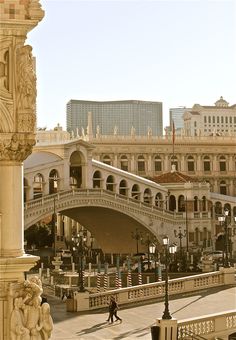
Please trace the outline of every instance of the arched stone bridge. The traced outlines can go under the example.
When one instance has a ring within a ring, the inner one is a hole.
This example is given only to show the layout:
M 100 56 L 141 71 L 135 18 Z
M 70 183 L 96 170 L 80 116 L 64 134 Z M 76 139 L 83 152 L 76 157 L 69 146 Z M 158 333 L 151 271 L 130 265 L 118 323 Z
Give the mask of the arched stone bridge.
M 231 217 L 236 216 L 236 204 L 235 199 L 227 197 L 228 201 L 225 200 L 225 196 L 211 193 L 207 183 L 195 183 L 188 182 L 180 187 L 175 184 L 162 185 L 128 172 L 103 163 L 92 158 L 93 146 L 85 141 L 78 140 L 68 143 L 35 147 L 33 154 L 24 162 L 25 229 L 26 228 L 52 214 L 55 206 L 56 212 L 69 217 L 87 228 L 95 237 L 105 251 L 114 251 L 114 246 L 109 246 L 112 241 L 120 244 L 127 249 L 133 241 L 129 235 L 137 228 L 144 232 L 150 231 L 158 237 L 167 234 L 176 241 L 174 230 L 181 226 L 191 234 L 191 243 L 199 242 L 200 232 L 203 238 L 212 238 L 215 233 L 214 226 L 215 220 L 214 209 L 219 215 L 225 207 L 232 212 Z M 183 246 L 187 240 L 183 239 Z M 203 196 L 206 200 L 203 205 Z M 120 252 L 125 249 L 118 248 Z
M 48 195 L 38 199 L 29 201 L 25 203 L 25 229 L 37 222 L 56 212 L 69 217 L 85 226 L 92 234 L 96 235 L 96 238 L 106 252 L 114 251 L 114 243 L 119 244 L 119 251 L 127 251 L 130 246 L 132 232 L 138 227 L 140 231 L 148 231 L 157 236 L 161 236 L 168 231 L 173 233 L 173 227 L 177 228 L 185 223 L 183 214 L 177 214 L 173 212 L 162 209 L 156 206 L 151 206 L 143 202 L 117 194 L 108 190 L 98 189 L 73 189 L 57 193 L 59 194 Z M 111 240 L 115 240 L 112 245 L 110 245 Z

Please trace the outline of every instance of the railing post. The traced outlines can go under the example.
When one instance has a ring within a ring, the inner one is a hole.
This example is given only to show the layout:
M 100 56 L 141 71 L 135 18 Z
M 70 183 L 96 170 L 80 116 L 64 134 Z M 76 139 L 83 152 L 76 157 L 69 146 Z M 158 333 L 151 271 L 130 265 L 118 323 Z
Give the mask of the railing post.
M 177 340 L 177 319 L 171 318 L 173 319 L 157 319 L 157 325 L 159 328 L 159 334 L 158 339 L 152 339 L 155 340 Z

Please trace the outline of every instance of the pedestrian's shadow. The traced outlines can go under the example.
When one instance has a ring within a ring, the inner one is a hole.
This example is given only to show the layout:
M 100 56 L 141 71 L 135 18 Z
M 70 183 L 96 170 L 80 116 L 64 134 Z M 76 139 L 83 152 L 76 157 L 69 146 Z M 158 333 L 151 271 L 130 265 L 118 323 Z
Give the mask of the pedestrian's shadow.
M 106 322 L 102 322 L 104 323 L 100 323 L 88 328 L 84 329 L 80 330 L 82 331 L 76 332 L 76 335 L 80 335 L 92 333 L 98 331 L 100 329 L 104 328 L 104 326 L 111 327 L 115 325 L 113 324 L 109 324 Z

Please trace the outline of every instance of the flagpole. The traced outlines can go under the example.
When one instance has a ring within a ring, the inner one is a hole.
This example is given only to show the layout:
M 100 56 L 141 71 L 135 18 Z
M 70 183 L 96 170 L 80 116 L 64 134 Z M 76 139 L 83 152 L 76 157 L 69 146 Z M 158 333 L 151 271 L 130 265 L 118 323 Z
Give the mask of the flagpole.
M 175 125 L 173 120 L 172 123 L 172 141 L 173 155 L 172 156 L 173 160 L 173 164 L 175 164 L 174 161 L 175 157 L 174 159 L 175 152 L 174 148 L 175 144 Z

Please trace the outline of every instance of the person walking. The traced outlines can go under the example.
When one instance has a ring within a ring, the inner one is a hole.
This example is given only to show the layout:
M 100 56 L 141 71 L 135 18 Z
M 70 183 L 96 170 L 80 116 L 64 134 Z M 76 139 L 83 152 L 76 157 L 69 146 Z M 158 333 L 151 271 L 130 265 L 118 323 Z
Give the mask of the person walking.
M 109 309 L 109 316 L 107 322 L 111 321 L 112 324 L 113 322 L 113 316 L 115 316 L 116 320 L 114 321 L 116 321 L 120 320 L 118 321 L 122 322 L 122 320 L 117 314 L 118 309 L 118 305 L 117 302 L 116 302 L 114 297 L 113 296 L 110 298 Z

